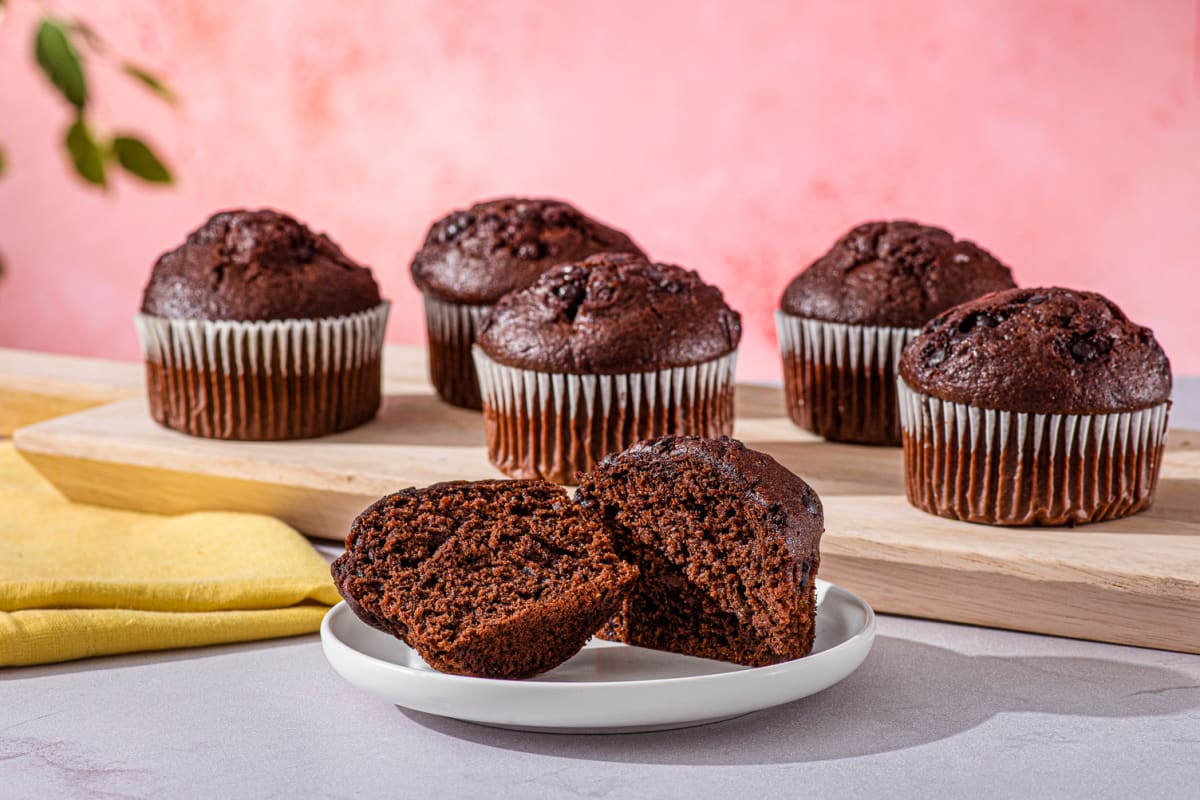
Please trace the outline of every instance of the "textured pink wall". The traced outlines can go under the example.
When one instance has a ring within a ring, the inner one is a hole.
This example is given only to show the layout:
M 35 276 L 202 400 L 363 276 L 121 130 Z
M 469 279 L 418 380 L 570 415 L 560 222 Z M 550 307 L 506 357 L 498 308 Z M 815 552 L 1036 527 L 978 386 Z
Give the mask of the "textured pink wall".
M 1103 290 L 1158 333 L 1179 372 L 1200 371 L 1200 275 L 1194 249 L 1200 226 L 1200 80 L 1196 2 L 1172 1 L 830 3 L 638 2 L 491 3 L 485 11 L 450 2 L 291 3 L 280 0 L 69 2 L 128 55 L 162 68 L 185 102 L 173 111 L 97 64 L 100 118 L 148 131 L 183 179 L 167 192 L 122 181 L 106 196 L 75 184 L 57 146 L 68 115 L 28 63 L 32 2 L 17 1 L 0 28 L 0 131 L 12 163 L 0 186 L 0 244 L 11 275 L 0 287 L 0 345 L 126 357 L 137 354 L 131 320 L 152 261 L 216 208 L 238 205 L 276 205 L 329 232 L 355 257 L 371 265 L 397 307 L 389 337 L 417 343 L 423 334 L 406 263 L 429 221 L 454 205 L 504 192 L 557 194 L 627 229 L 656 257 L 693 267 L 722 287 L 747 320 L 741 369 L 745 378 L 778 377 L 770 313 L 785 282 L 849 226 L 865 218 L 911 216 L 974 238 L 1013 266 L 1022 284 L 1055 283 Z

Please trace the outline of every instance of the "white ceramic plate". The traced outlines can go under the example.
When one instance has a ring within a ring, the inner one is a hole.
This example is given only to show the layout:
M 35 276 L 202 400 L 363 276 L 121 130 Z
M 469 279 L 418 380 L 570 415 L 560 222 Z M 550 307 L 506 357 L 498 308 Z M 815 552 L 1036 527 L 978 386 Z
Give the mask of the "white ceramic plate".
M 320 626 L 323 651 L 334 669 L 351 684 L 407 709 L 498 727 L 556 732 L 621 732 L 686 727 L 722 720 L 796 700 L 826 689 L 852 673 L 866 658 L 875 638 L 875 613 L 861 598 L 837 586 L 817 580 L 817 631 L 812 655 L 768 667 L 748 668 L 722 662 L 668 653 L 593 639 L 574 657 L 553 670 L 529 680 L 507 681 L 448 675 L 432 670 L 406 644 L 361 622 L 343 602 L 331 609 Z

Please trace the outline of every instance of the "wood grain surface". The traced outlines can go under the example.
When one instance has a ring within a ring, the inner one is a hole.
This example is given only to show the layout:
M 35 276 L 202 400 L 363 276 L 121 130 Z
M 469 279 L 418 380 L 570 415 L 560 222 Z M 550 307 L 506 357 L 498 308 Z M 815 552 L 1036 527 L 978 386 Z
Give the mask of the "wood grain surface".
M 55 355 L 0 348 L 0 436 L 9 436 L 18 427 L 140 394 L 143 390 L 144 374 L 140 364 L 89 358 Z
M 1169 437 L 1158 500 L 1151 511 L 1123 520 L 1075 528 L 996 528 L 936 518 L 910 507 L 904 497 L 900 449 L 829 444 L 794 427 L 785 416 L 781 391 L 771 387 L 740 385 L 735 435 L 771 455 L 813 484 L 825 503 L 827 531 L 822 541 L 821 576 L 863 595 L 879 611 L 1034 632 L 1200 653 L 1200 433 L 1174 430 Z M 355 430 L 317 440 L 282 443 L 225 442 L 196 439 L 157 427 L 149 418 L 143 398 L 135 397 L 23 428 L 13 437 L 20 451 L 72 500 L 172 513 L 209 509 L 243 510 L 272 514 L 317 537 L 342 538 L 355 514 L 378 496 L 405 486 L 500 476 L 487 461 L 480 415 L 438 402 L 428 385 L 421 350 L 391 346 L 387 355 L 386 404 L 376 421 Z

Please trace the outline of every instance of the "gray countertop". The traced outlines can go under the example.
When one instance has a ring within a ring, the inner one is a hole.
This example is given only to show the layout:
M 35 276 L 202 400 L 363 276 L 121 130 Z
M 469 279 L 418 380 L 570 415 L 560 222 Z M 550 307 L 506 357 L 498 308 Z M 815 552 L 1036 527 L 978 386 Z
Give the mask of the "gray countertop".
M 122 657 L 0 671 L 0 797 L 588 797 L 605 798 L 814 796 L 819 797 L 1196 797 L 1200 786 L 1200 657 L 894 617 L 881 615 L 875 648 L 859 671 L 822 694 L 728 722 L 673 732 L 601 736 L 567 736 L 503 731 L 407 712 L 349 687 L 326 664 L 316 637 Z M 1200 378 L 1184 378 L 1177 382 L 1173 424 L 1200 429 Z

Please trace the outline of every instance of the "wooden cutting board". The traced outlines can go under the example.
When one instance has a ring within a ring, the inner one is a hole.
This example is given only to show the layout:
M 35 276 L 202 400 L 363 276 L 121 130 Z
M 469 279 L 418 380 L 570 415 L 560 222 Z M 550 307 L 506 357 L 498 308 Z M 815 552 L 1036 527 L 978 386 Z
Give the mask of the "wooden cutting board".
M 18 427 L 142 393 L 145 380 L 141 364 L 71 356 L 53 355 L 12 349 L 0 348 L 0 436 L 9 436 Z
M 967 524 L 936 518 L 911 508 L 904 499 L 900 449 L 830 444 L 797 429 L 785 417 L 780 389 L 743 385 L 738 388 L 736 435 L 754 448 L 766 451 L 814 485 L 825 503 L 827 531 L 822 541 L 821 576 L 863 595 L 879 611 L 1034 632 L 1200 653 L 1200 432 L 1172 431 L 1157 502 L 1152 510 L 1128 519 L 1072 529 L 1010 529 Z M 13 437 L 19 450 L 69 497 L 78 501 L 167 513 L 209 509 L 243 510 L 272 514 L 317 537 L 342 538 L 355 514 L 380 495 L 402 487 L 452 479 L 474 479 L 500 476 L 486 460 L 481 416 L 440 403 L 429 389 L 421 350 L 391 347 L 388 354 L 385 405 L 378 419 L 356 430 L 318 440 L 284 443 L 221 442 L 197 439 L 160 428 L 150 420 L 143 398 L 127 399 L 20 429 Z

